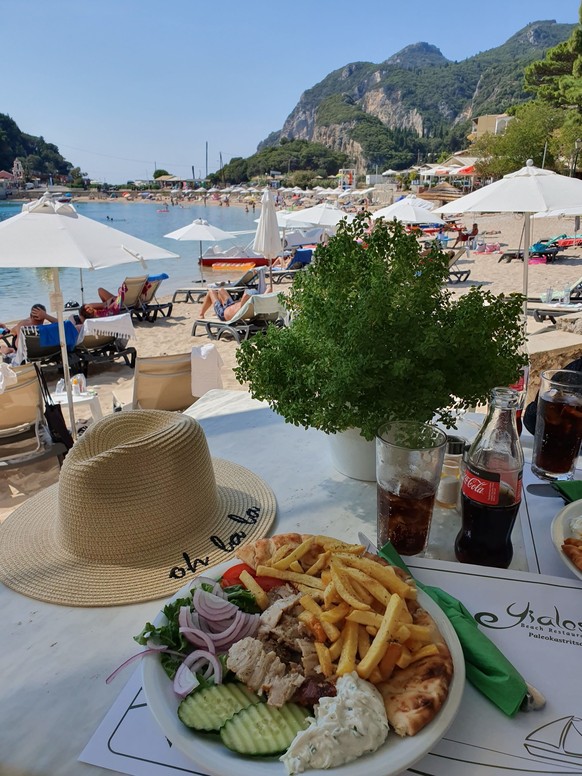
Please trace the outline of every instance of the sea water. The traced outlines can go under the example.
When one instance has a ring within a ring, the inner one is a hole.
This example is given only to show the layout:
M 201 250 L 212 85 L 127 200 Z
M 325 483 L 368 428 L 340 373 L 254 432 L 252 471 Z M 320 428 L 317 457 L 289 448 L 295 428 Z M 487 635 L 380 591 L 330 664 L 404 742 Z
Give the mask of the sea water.
M 169 277 L 160 288 L 160 295 L 171 294 L 176 288 L 200 281 L 201 275 L 198 261 L 200 246 L 199 241 L 178 241 L 163 236 L 184 226 L 200 218 L 225 231 L 246 232 L 233 241 L 220 241 L 219 247 L 226 249 L 234 245 L 246 246 L 252 239 L 260 211 L 244 213 L 244 208 L 237 206 L 198 205 L 170 206 L 166 213 L 159 202 L 105 202 L 72 203 L 79 213 L 106 225 L 147 241 L 179 255 L 179 259 L 146 261 L 148 274 L 168 273 Z M 48 296 L 52 288 L 52 270 L 47 268 L 0 268 L 0 322 L 12 321 L 28 316 L 31 304 L 42 303 L 48 308 Z M 100 286 L 115 294 L 125 277 L 143 275 L 145 271 L 140 263 L 132 261 L 115 267 L 80 273 L 79 269 L 60 269 L 60 281 L 65 304 L 69 300 L 81 303 L 82 298 L 81 283 L 85 302 L 99 301 L 97 290 Z M 21 202 L 0 202 L 0 221 L 21 213 Z M 242 274 L 237 270 L 224 274 L 204 268 L 204 279 L 209 282 L 226 279 Z M 210 243 L 201 243 L 203 252 L 209 247 Z

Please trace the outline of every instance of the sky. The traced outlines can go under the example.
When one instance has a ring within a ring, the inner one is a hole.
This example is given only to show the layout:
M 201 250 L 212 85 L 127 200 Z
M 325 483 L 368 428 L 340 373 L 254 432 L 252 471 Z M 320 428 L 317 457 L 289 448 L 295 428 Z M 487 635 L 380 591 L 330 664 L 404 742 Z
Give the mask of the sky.
M 181 177 L 203 176 L 235 157 L 248 157 L 271 131 L 279 130 L 304 91 L 314 86 L 332 71 L 354 61 L 382 62 L 405 46 L 422 40 L 438 46 L 446 57 L 455 62 L 499 45 L 531 21 L 553 19 L 560 23 L 577 23 L 580 0 L 488 0 L 479 4 L 466 0 L 287 0 L 96 0 L 0 0 L 3 74 L 0 90 L 0 113 L 8 114 L 22 131 L 55 144 L 65 158 L 95 180 L 114 184 L 151 177 L 156 167 Z

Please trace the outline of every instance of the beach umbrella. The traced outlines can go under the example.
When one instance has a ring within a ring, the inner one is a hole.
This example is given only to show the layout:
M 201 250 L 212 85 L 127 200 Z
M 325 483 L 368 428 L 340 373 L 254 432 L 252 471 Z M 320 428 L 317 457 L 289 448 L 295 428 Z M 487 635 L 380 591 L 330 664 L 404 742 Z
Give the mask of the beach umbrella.
M 349 222 L 353 221 L 355 216 L 344 211 L 331 204 L 326 203 L 322 203 L 309 208 L 296 211 L 289 215 L 288 219 L 288 223 L 303 222 L 318 226 L 336 227 L 344 218 Z
M 397 220 L 407 224 L 431 224 L 444 225 L 444 221 L 425 206 L 420 206 L 416 203 L 405 198 L 375 212 L 370 216 L 374 220 L 381 218 L 387 220 Z
M 52 200 L 49 193 L 39 199 L 23 205 L 21 213 L 0 222 L 0 268 L 51 268 L 54 288 L 50 307 L 56 312 L 65 381 L 72 432 L 75 437 L 74 414 L 64 327 L 63 300 L 60 287 L 59 268 L 100 269 L 136 261 L 145 266 L 144 260 L 174 258 L 180 257 L 164 249 L 77 213 L 73 205 Z
M 575 207 L 582 201 L 582 180 L 558 174 L 552 171 L 535 167 L 532 160 L 528 160 L 523 168 L 458 199 L 437 208 L 435 212 L 444 214 L 479 213 L 521 213 L 524 217 L 524 246 L 523 293 L 527 298 L 529 249 L 531 238 L 531 219 L 533 214 Z
M 195 219 L 193 222 L 181 228 L 164 235 L 168 238 L 183 241 L 199 241 L 199 262 L 201 277 L 203 280 L 202 261 L 202 242 L 216 242 L 235 239 L 237 235 L 234 233 L 226 231 L 212 225 L 207 221 L 203 219 Z
M 261 198 L 261 210 L 256 233 L 253 245 L 253 251 L 263 255 L 269 260 L 270 281 L 272 285 L 273 278 L 272 275 L 272 262 L 282 251 L 282 245 L 274 202 L 268 188 L 265 188 Z

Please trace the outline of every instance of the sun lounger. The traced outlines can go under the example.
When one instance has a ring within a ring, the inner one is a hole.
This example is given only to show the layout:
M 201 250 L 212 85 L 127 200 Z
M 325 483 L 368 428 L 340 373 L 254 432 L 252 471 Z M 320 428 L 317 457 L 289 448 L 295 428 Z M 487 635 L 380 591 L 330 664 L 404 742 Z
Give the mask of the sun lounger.
M 155 322 L 159 314 L 163 317 L 170 317 L 173 309 L 173 302 L 168 302 L 162 303 L 157 300 L 156 294 L 163 280 L 169 277 L 165 274 L 159 277 L 153 276 L 148 277 L 143 287 L 137 302 L 134 307 L 132 314 L 139 320 L 143 320 L 151 323 Z
M 138 318 L 140 311 L 140 303 L 139 301 L 145 285 L 148 279 L 148 275 L 143 276 L 126 277 L 120 288 L 124 289 L 123 298 L 119 307 L 115 312 L 129 312 Z
M 455 252 L 449 251 L 450 255 L 449 266 L 449 275 L 448 282 L 453 283 L 458 283 L 467 281 L 470 275 L 470 270 L 462 270 L 455 267 L 456 263 L 462 256 L 466 254 L 466 248 L 464 247 Z
M 548 263 L 553 262 L 562 249 L 555 246 L 551 246 L 543 248 L 534 249 L 533 245 L 529 252 L 529 258 L 542 258 Z M 513 260 L 519 260 L 523 261 L 524 257 L 524 253 L 523 249 L 506 249 L 501 255 L 497 262 L 499 263 L 503 261 L 509 263 Z
M 62 367 L 62 356 L 58 336 L 58 323 L 54 323 L 41 326 L 26 326 L 22 327 L 18 336 L 17 352 L 13 363 L 20 364 L 37 362 L 43 367 L 52 367 L 57 368 Z M 72 370 L 78 370 L 81 366 L 80 362 L 74 351 L 74 345 L 77 339 L 77 332 L 73 324 L 69 321 L 65 321 L 65 332 L 67 339 L 67 346 L 69 358 L 69 365 Z M 57 344 L 45 344 L 41 342 L 50 334 L 57 334 L 52 339 Z M 40 329 L 45 329 L 41 336 Z
M 533 315 L 535 322 L 542 323 L 549 319 L 554 325 L 556 322 L 556 318 L 566 315 L 570 315 L 578 313 L 582 313 L 582 302 L 578 303 L 562 304 L 557 302 L 553 304 L 545 304 L 541 303 L 533 309 Z
M 293 280 L 296 274 L 303 271 L 302 269 L 273 269 L 272 276 L 274 284 L 280 284 L 284 280 Z
M 143 358 L 137 358 L 134 380 L 133 409 L 157 409 L 171 411 L 182 411 L 191 405 L 198 397 L 193 397 L 191 390 L 192 379 L 191 352 L 174 355 Z
M 194 322 L 192 330 L 192 336 L 197 336 L 197 329 L 203 328 L 207 336 L 212 339 L 220 339 L 224 336 L 231 337 L 239 343 L 257 332 L 265 331 L 266 327 L 271 324 L 283 325 L 284 311 L 279 301 L 277 293 L 268 293 L 252 295 L 230 321 L 222 321 L 217 318 L 209 318 L 199 319 Z
M 563 298 L 565 290 L 569 292 L 570 301 L 582 300 L 582 276 L 569 286 L 567 286 L 553 290 L 551 299 L 547 300 L 547 292 L 536 296 L 528 296 L 527 301 L 537 303 L 543 302 L 545 304 L 553 302 L 558 302 Z
M 134 334 L 134 329 L 130 314 L 126 313 L 121 315 L 98 319 L 90 319 L 86 320 L 79 334 L 79 338 L 74 353 L 80 361 L 83 373 L 87 376 L 89 365 L 95 363 L 114 363 L 121 358 L 129 368 L 134 368 L 137 353 L 135 347 L 128 347 L 127 343 Z
M 0 472 L 56 456 L 61 466 L 67 451 L 65 444 L 51 442 L 49 432 L 43 433 L 44 425 L 42 395 L 34 364 L 28 364 L 11 368 L 16 375 L 18 382 L 6 386 L 0 397 Z
M 226 288 L 231 294 L 251 288 L 256 288 L 258 284 L 259 272 L 257 269 L 249 269 L 241 277 L 236 280 L 231 282 L 215 283 L 204 285 L 199 284 L 194 286 L 186 287 L 178 289 L 174 292 L 172 299 L 172 303 L 179 302 L 200 302 L 206 295 L 209 288 Z

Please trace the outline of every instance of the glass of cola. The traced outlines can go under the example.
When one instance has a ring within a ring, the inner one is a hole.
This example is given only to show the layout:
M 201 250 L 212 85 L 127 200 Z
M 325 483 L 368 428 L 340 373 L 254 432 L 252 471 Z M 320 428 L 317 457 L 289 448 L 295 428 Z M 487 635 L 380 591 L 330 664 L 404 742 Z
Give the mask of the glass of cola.
M 538 400 L 532 463 L 532 471 L 538 478 L 549 480 L 573 480 L 577 460 L 582 442 L 582 372 L 563 370 L 549 370 L 541 373 L 541 382 Z
M 436 493 L 442 468 L 447 438 L 445 433 L 435 426 L 414 421 L 394 421 L 386 424 L 379 429 L 376 440 L 377 520 L 377 538 L 379 548 L 390 540 L 399 553 L 409 556 L 423 552 L 426 548 Z

